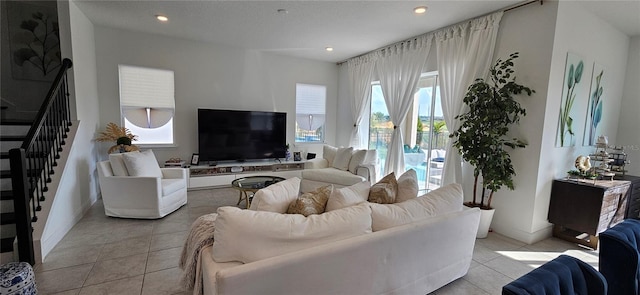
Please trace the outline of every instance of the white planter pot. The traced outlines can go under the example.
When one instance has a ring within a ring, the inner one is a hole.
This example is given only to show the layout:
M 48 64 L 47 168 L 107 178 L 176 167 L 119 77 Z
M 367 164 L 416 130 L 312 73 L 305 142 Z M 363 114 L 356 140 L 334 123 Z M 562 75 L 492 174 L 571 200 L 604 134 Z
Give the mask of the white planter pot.
M 477 238 L 486 238 L 492 221 L 493 216 L 495 212 L 495 209 L 487 209 L 489 210 L 482 209 L 481 211 L 481 215 L 478 230 L 476 237 Z

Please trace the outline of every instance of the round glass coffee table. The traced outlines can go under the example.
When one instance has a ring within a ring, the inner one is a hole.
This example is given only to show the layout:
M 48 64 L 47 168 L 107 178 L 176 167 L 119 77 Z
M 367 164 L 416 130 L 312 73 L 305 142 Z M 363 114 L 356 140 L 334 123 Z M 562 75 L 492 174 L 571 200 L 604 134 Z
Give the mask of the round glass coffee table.
M 248 209 L 250 205 L 251 199 L 255 193 L 260 189 L 264 188 L 272 184 L 285 180 L 286 179 L 281 177 L 275 176 L 247 176 L 249 177 L 244 177 L 233 180 L 231 184 L 233 188 L 239 190 L 239 199 L 237 205 L 241 203 L 243 199 L 246 201 L 246 208 Z

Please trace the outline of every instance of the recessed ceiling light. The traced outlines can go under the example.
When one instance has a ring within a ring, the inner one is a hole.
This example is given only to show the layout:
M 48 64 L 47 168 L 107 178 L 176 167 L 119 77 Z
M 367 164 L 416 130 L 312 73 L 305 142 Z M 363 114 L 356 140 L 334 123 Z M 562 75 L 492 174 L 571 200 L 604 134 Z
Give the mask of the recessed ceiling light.
M 427 11 L 427 7 L 425 6 L 421 6 L 414 8 L 414 13 L 419 14 L 423 14 Z
M 332 47 L 326 47 L 325 50 L 329 52 L 333 51 L 335 49 Z
M 168 17 L 164 15 L 156 15 L 156 19 L 162 22 L 166 22 L 168 21 Z

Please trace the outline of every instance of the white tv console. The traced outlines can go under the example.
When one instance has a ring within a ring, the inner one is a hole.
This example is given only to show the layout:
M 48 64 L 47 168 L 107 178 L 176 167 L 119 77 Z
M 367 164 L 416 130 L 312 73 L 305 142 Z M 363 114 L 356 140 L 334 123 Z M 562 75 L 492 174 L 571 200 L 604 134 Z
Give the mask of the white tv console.
M 297 177 L 301 178 L 301 173 L 304 168 L 304 161 L 286 161 L 278 162 L 271 160 L 270 161 L 222 163 L 214 166 L 191 166 L 189 169 L 189 183 L 188 188 L 192 189 L 216 187 L 230 186 L 232 181 L 237 178 L 260 175 L 277 176 L 287 178 Z

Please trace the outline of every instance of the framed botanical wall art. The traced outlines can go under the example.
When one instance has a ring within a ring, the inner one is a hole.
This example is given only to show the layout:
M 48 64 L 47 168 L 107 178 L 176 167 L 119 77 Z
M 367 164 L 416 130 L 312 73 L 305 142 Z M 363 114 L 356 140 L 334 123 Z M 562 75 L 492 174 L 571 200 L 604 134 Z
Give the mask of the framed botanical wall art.
M 7 7 L 8 15 L 7 20 L 11 59 L 11 71 L 14 79 L 45 81 L 52 81 L 55 77 L 57 70 L 61 64 L 61 56 L 59 40 L 59 33 L 57 11 L 55 4 L 48 6 L 30 3 L 29 1 L 7 1 Z
M 574 146 L 576 138 L 576 125 L 575 120 L 578 116 L 575 105 L 576 97 L 580 97 L 579 89 L 578 85 L 582 80 L 584 69 L 584 62 L 582 58 L 572 53 L 567 53 L 567 56 L 563 81 L 563 86 L 558 125 L 556 140 L 556 146 L 559 147 Z
M 589 95 L 589 101 L 587 111 L 585 124 L 584 143 L 585 146 L 591 146 L 595 145 L 597 137 L 602 133 L 599 129 L 602 118 L 606 93 L 605 86 L 605 71 L 602 65 L 594 62 Z

